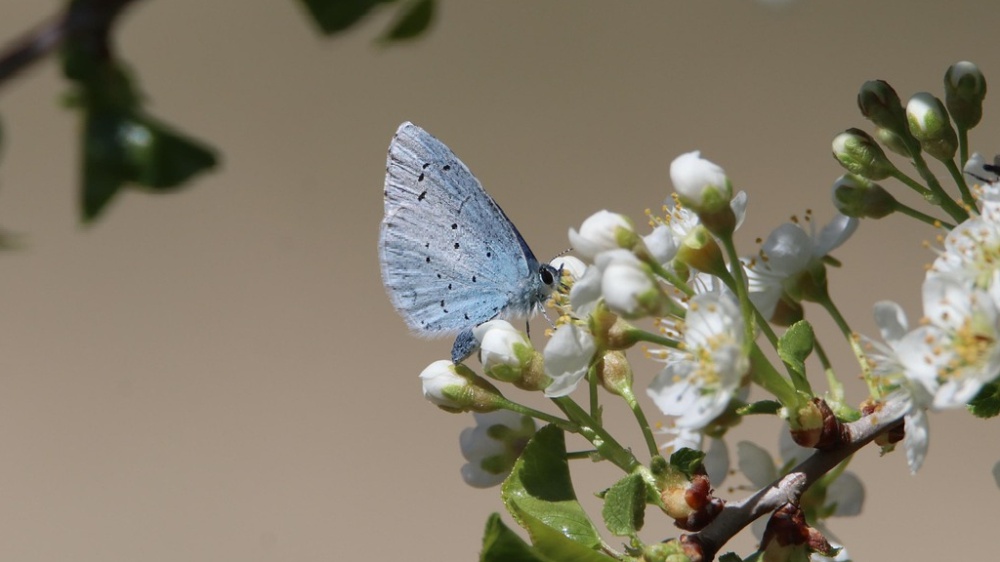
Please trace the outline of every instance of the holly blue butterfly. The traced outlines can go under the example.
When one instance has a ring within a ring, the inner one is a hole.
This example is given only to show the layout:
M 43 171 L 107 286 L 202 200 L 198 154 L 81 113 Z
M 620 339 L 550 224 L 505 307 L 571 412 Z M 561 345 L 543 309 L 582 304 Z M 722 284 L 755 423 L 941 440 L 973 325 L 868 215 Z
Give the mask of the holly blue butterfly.
M 548 264 L 540 264 L 516 228 L 469 170 L 448 147 L 418 126 L 407 122 L 400 125 L 389 146 L 384 193 L 385 212 L 380 231 L 379 254 L 383 282 L 393 305 L 411 329 L 428 336 L 458 332 L 452 351 L 452 360 L 457 364 L 475 351 L 478 345 L 472 334 L 472 328 L 492 318 L 530 315 L 549 297 L 560 276 L 560 271 Z

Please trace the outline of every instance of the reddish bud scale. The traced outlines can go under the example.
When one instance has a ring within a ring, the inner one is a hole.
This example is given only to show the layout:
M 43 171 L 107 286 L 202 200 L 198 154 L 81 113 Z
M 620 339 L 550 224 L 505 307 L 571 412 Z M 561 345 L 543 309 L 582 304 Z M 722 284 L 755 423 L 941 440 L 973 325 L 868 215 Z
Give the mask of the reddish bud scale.
M 822 421 L 820 427 L 795 430 L 791 432 L 794 441 L 800 446 L 822 450 L 831 450 L 836 449 L 850 442 L 851 438 L 848 427 L 837 419 L 835 415 L 826 402 L 820 398 L 814 398 L 812 402 L 820 412 Z
M 682 529 L 690 531 L 697 531 L 708 525 L 721 511 L 724 505 L 723 499 L 713 498 L 711 484 L 707 476 L 703 474 L 698 474 L 693 476 L 685 493 L 685 501 L 693 511 L 684 519 L 675 519 L 675 525 Z

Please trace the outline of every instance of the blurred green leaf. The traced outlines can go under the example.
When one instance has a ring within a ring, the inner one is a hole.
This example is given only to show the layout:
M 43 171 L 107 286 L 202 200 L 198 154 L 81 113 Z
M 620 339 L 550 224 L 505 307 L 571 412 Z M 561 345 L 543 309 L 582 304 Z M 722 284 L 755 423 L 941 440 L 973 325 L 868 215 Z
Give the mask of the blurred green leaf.
M 539 430 L 529 442 L 502 487 L 502 499 L 517 522 L 531 532 L 534 541 L 536 537 L 525 521 L 528 517 L 555 530 L 571 540 L 587 548 L 596 548 L 600 543 L 598 532 L 577 500 L 572 486 L 566 454 L 564 433 L 559 428 L 550 425 Z
M 499 514 L 495 513 L 488 518 L 483 539 L 483 545 L 480 555 L 480 562 L 550 562 L 550 559 L 537 552 L 520 537 L 506 526 L 500 518 Z
M 318 24 L 323 33 L 330 35 L 346 30 L 362 19 L 376 6 L 380 4 L 393 2 L 395 0 L 301 0 L 314 21 Z
M 156 191 L 163 191 L 176 188 L 196 175 L 215 166 L 217 161 L 214 151 L 199 141 L 180 134 L 157 120 L 144 114 L 127 110 L 86 109 L 84 140 L 82 213 L 85 221 L 91 221 L 97 218 L 114 196 L 124 187 L 130 184 Z
M 991 418 L 1000 414 L 1000 385 L 994 382 L 984 385 L 976 396 L 968 403 L 968 408 L 973 415 L 980 418 Z
M 382 38 L 382 42 L 388 42 L 412 39 L 424 33 L 429 27 L 433 20 L 435 12 L 435 0 L 412 0 L 400 8 L 397 19 Z

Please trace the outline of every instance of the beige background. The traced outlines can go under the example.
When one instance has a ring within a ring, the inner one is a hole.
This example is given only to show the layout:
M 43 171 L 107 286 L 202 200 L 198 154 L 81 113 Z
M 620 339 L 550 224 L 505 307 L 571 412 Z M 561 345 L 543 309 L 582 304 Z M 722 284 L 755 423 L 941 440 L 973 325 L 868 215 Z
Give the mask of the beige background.
M 0 256 L 0 559 L 25 561 L 475 560 L 486 515 L 502 509 L 496 490 L 473 490 L 461 484 L 457 435 L 471 418 L 444 414 L 423 401 L 416 375 L 431 361 L 446 356 L 451 342 L 412 338 L 382 292 L 376 248 L 386 145 L 399 122 L 413 119 L 452 146 L 504 207 L 539 256 L 552 256 L 567 247 L 566 230 L 603 207 L 641 218 L 643 208 L 658 207 L 668 194 L 667 164 L 680 152 L 699 148 L 750 193 L 750 217 L 739 234 L 746 254 L 778 223 L 811 207 L 823 223 L 832 214 L 828 185 L 842 172 L 829 155 L 829 140 L 844 128 L 864 125 L 853 100 L 863 80 L 885 77 L 905 96 L 921 89 L 939 93 L 947 64 L 970 58 L 996 81 L 1000 71 L 993 1 L 800 1 L 782 10 L 747 0 L 626 2 L 558 1 L 442 2 L 436 26 L 426 38 L 408 46 L 381 48 L 373 41 L 389 21 L 382 13 L 338 40 L 320 39 L 292 1 L 142 2 L 129 14 L 120 49 L 138 69 L 153 111 L 224 150 L 223 168 L 175 196 L 124 193 L 94 227 L 81 227 L 76 219 L 77 117 L 56 107 L 65 86 L 51 60 L 2 90 L 4 144 L 0 175 L 0 224 L 24 235 L 27 248 Z M 865 514 L 832 525 L 859 560 L 989 557 L 1000 509 L 989 469 L 1000 456 L 995 426 L 955 412 L 934 416 L 929 460 L 917 477 L 908 475 L 903 456 L 862 451 L 854 466 L 869 486 Z M 932 255 L 919 245 L 935 233 L 895 218 L 866 224 L 838 256 L 850 268 L 833 274 L 836 295 L 859 331 L 873 333 L 869 310 L 876 299 L 895 297 L 917 316 L 920 274 Z M 11 38 L 62 3 L 17 0 L 0 7 L 0 38 Z M 972 135 L 975 148 L 1000 151 L 1000 104 L 990 96 L 986 123 Z M 858 370 L 824 315 L 809 309 L 846 379 Z M 608 485 L 615 472 L 581 464 L 580 494 Z M 667 522 L 651 513 L 644 536 L 650 540 L 676 535 Z M 739 431 L 773 444 L 778 428 L 765 422 Z M 607 409 L 619 432 L 635 428 L 610 399 Z M 648 382 L 656 366 L 639 361 L 637 378 Z

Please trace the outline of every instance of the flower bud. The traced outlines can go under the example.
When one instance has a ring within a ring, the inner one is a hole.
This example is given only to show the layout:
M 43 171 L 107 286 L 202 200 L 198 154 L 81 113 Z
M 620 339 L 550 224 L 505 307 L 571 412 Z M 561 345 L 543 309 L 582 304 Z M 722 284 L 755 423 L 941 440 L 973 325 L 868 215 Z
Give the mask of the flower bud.
M 624 353 L 619 351 L 611 351 L 604 354 L 604 355 L 597 365 L 597 374 L 602 385 L 608 392 L 623 397 L 632 395 L 633 374 L 628 360 Z
M 951 65 L 946 72 L 944 79 L 945 93 L 945 102 L 949 113 L 959 129 L 967 130 L 972 128 L 980 122 L 982 115 L 982 103 L 987 91 L 986 79 L 976 64 L 967 61 L 963 61 Z
M 877 127 L 875 137 L 878 141 L 895 153 L 908 158 L 914 156 L 910 153 L 911 148 L 919 153 L 920 149 L 919 143 L 908 134 L 909 145 L 906 140 L 888 129 Z
M 594 337 L 585 328 L 573 323 L 567 323 L 559 326 L 547 343 L 543 353 L 545 374 L 551 379 L 551 383 L 546 386 L 544 393 L 546 397 L 552 398 L 565 396 L 571 393 L 587 373 L 596 349 Z
M 839 212 L 850 217 L 880 219 L 894 212 L 897 204 L 896 200 L 881 186 L 862 177 L 848 174 L 839 177 L 833 184 L 833 202 Z
M 733 194 L 731 182 L 721 167 L 710 161 L 701 158 L 699 150 L 679 155 L 670 165 L 670 174 L 672 182 L 682 204 L 696 213 L 703 224 L 713 233 L 728 236 L 735 230 L 737 220 L 731 205 Z
M 715 240 L 703 226 L 699 225 L 691 230 L 682 241 L 675 260 L 676 262 L 697 270 L 715 275 L 721 274 L 726 270 L 726 266 L 722 251 Z
M 497 389 L 484 380 L 478 377 L 469 369 L 461 364 L 455 364 L 449 360 L 439 360 L 431 364 L 420 373 L 425 398 L 442 409 L 453 413 L 465 411 L 490 412 L 498 409 L 502 397 Z
M 627 318 L 662 315 L 669 307 L 669 298 L 663 291 L 661 286 L 653 277 L 647 266 L 640 261 L 634 254 L 624 250 L 618 250 L 603 253 L 597 265 L 602 271 L 601 292 L 609 309 Z
M 957 134 L 952 126 L 947 112 L 942 102 L 931 94 L 922 92 L 911 97 L 906 107 L 906 113 L 910 131 L 919 142 L 923 150 L 938 160 L 945 161 L 953 159 L 956 153 L 958 146 Z
M 551 260 L 550 265 L 557 270 L 562 272 L 564 275 L 568 275 L 573 282 L 583 277 L 587 267 L 585 263 L 577 257 L 569 255 L 562 255 Z
M 483 366 L 484 373 L 494 379 L 513 383 L 521 388 L 533 389 L 538 381 L 537 354 L 526 337 L 509 323 L 503 320 L 493 320 L 480 325 L 473 329 L 473 334 L 480 343 L 480 359 Z
M 622 215 L 603 210 L 590 216 L 583 222 L 579 231 L 571 228 L 569 232 L 569 239 L 574 251 L 586 260 L 593 262 L 600 252 L 622 248 L 627 249 L 633 248 L 640 239 L 635 232 L 631 221 Z
M 833 155 L 844 168 L 853 173 L 874 181 L 884 179 L 896 173 L 896 167 L 889 161 L 884 152 L 870 135 L 860 129 L 852 128 L 836 136 L 832 143 Z
M 857 99 L 859 108 L 863 116 L 879 127 L 889 130 L 905 139 L 909 138 L 909 131 L 906 125 L 906 116 L 899 97 L 895 90 L 886 82 L 882 80 L 872 80 L 864 83 L 859 91 Z

